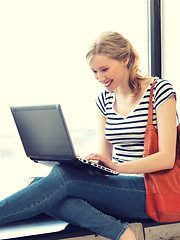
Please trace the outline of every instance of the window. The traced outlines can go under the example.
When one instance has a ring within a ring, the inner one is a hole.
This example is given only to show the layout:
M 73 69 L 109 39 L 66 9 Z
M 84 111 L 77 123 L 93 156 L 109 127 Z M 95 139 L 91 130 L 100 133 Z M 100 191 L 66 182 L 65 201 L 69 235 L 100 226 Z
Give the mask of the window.
M 38 175 L 39 171 L 43 172 L 42 167 L 38 166 L 36 171 L 33 163 L 26 159 L 16 128 L 9 109 L 11 105 L 30 105 L 60 103 L 63 108 L 67 122 L 71 129 L 74 130 L 72 135 L 78 140 L 75 144 L 79 154 L 84 153 L 88 148 L 90 152 L 94 146 L 90 142 L 94 135 L 95 118 L 94 113 L 95 107 L 94 100 L 100 89 L 88 67 L 85 58 L 88 47 L 99 34 L 105 31 L 116 31 L 127 37 L 138 52 L 141 60 L 141 68 L 145 74 L 148 72 L 147 21 L 147 5 L 146 0 L 130 0 L 126 1 L 122 0 L 93 0 L 89 1 L 77 0 L 57 1 L 59 0 L 33 0 L 29 1 L 17 0 L 0 1 L 0 30 L 1 34 L 0 55 L 0 61 L 1 69 L 0 73 L 1 85 L 1 103 L 0 150 L 0 164 L 7 163 L 13 165 L 16 172 L 9 173 L 17 176 L 18 167 L 16 167 L 18 161 L 21 167 L 20 175 Z M 28 174 L 25 167 L 28 166 Z M 22 173 L 23 166 L 25 174 Z M 92 135 L 88 137 L 88 132 Z

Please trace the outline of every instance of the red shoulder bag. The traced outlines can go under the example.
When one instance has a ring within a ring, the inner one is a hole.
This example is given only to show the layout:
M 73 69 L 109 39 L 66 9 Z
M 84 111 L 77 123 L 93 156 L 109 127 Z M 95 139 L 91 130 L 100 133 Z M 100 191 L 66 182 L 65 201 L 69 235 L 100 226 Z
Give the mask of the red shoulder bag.
M 180 221 L 180 143 L 179 139 L 180 129 L 180 125 L 178 125 L 177 130 L 176 158 L 175 163 L 173 169 L 157 171 L 158 172 L 146 173 L 144 174 L 144 178 L 146 190 L 146 213 L 149 217 L 158 222 L 173 222 Z M 148 122 L 146 129 L 145 135 L 144 150 L 144 157 L 158 152 L 158 138 L 156 130 L 152 123 L 153 115 L 153 108 L 152 104 L 153 92 L 155 81 L 154 81 L 151 88 L 149 103 Z

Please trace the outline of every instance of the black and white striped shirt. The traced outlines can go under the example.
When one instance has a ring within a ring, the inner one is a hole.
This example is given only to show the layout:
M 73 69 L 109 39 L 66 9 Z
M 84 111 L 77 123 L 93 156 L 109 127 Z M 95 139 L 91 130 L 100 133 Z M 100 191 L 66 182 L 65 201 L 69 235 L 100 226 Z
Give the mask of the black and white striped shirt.
M 113 144 L 113 158 L 115 161 L 122 162 L 136 160 L 143 157 L 143 152 L 145 131 L 147 123 L 148 115 L 148 110 L 150 91 L 153 80 L 147 88 L 137 106 L 125 117 L 123 117 L 116 112 L 113 107 L 115 99 L 115 92 L 109 92 L 106 90 L 97 98 L 96 103 L 98 107 L 101 112 L 106 118 L 106 122 L 105 135 L 108 141 Z M 171 84 L 168 80 L 157 79 L 154 87 L 153 98 L 153 123 L 157 130 L 157 124 L 156 111 L 161 104 L 169 98 L 172 94 L 176 95 Z

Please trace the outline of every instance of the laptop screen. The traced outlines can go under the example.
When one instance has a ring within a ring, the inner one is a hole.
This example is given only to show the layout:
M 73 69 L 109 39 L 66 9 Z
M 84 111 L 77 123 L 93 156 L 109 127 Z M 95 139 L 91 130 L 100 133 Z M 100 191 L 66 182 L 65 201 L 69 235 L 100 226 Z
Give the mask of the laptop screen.
M 11 107 L 11 109 L 18 131 L 23 145 L 27 156 L 34 160 L 38 159 L 47 160 L 62 160 L 66 159 L 68 160 L 75 159 L 75 154 L 69 134 L 63 115 L 60 105 L 48 105 L 44 106 L 35 106 Z

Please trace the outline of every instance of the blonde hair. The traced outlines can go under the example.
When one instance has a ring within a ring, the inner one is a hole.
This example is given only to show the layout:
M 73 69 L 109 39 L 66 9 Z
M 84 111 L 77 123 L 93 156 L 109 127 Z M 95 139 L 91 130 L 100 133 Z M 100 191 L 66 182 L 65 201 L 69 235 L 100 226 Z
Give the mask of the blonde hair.
M 86 59 L 90 61 L 90 60 L 94 55 L 98 54 L 102 54 L 119 61 L 127 57 L 129 60 L 127 67 L 128 67 L 130 75 L 129 76 L 129 86 L 134 93 L 138 94 L 141 88 L 139 81 L 145 78 L 140 74 L 139 63 L 140 61 L 138 53 L 135 50 L 131 44 L 128 39 L 125 38 L 120 34 L 116 32 L 105 32 L 93 43 L 88 52 L 86 56 Z

